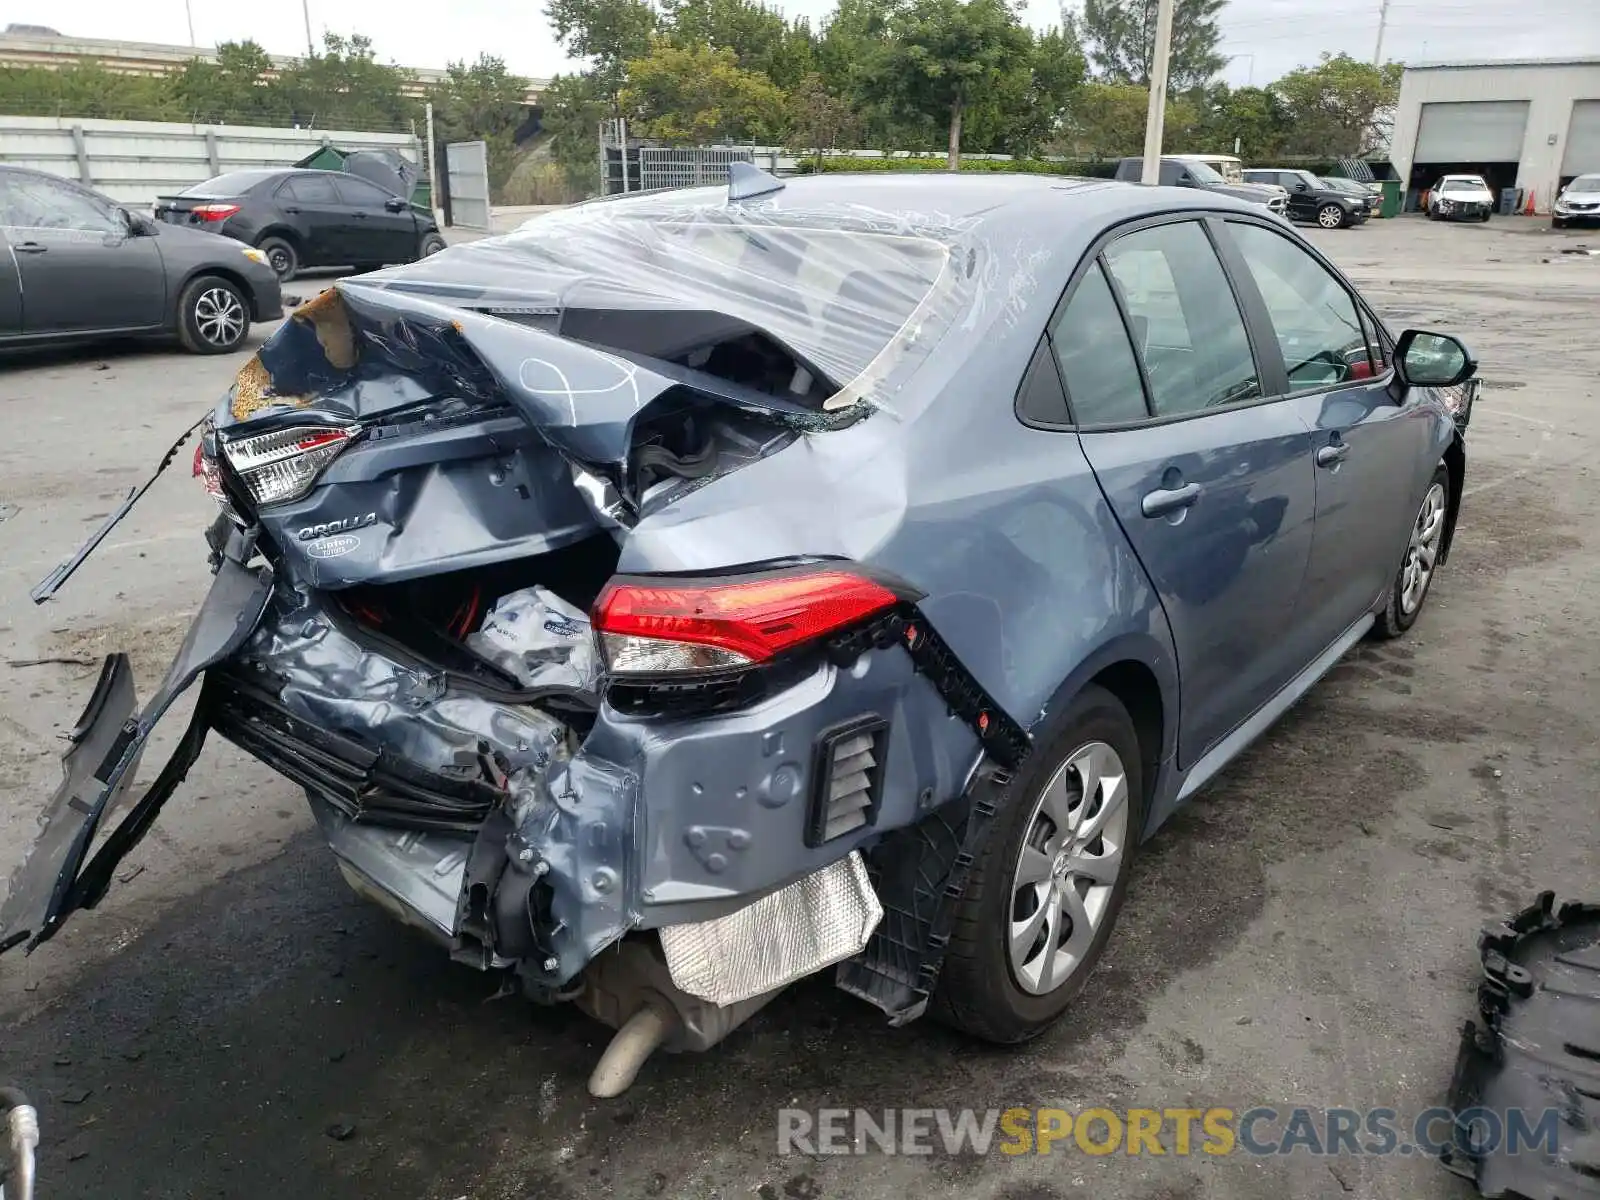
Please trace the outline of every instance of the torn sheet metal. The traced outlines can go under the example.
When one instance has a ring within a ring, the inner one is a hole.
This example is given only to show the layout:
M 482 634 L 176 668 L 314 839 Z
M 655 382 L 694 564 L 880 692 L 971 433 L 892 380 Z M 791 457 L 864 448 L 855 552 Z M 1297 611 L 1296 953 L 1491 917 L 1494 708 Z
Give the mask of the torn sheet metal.
M 1545 892 L 1529 907 L 1483 932 L 1479 942 L 1483 974 L 1477 998 L 1482 1025 L 1467 1022 L 1448 1101 L 1457 1123 L 1441 1160 L 1453 1171 L 1473 1181 L 1485 1197 L 1517 1196 L 1533 1200 L 1570 1200 L 1600 1196 L 1600 905 L 1569 902 L 1557 908 L 1553 892 Z

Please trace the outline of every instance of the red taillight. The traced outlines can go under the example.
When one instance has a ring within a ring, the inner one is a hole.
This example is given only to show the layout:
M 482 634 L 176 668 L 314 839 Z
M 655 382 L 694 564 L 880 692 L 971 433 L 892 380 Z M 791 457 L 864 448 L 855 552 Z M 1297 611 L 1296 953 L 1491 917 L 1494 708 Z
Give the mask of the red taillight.
M 196 206 L 190 211 L 202 221 L 223 221 L 239 212 L 241 206 L 236 204 L 216 203 L 209 203 Z
M 883 584 L 837 568 L 821 568 L 716 582 L 612 581 L 596 602 L 593 625 L 600 634 L 609 669 L 618 675 L 705 670 L 763 663 L 792 648 L 851 625 L 897 604 L 900 598 Z
M 201 480 L 203 488 L 208 495 L 222 503 L 227 498 L 221 484 L 219 472 L 215 460 L 205 454 L 204 442 L 196 444 L 193 465 L 193 476 Z

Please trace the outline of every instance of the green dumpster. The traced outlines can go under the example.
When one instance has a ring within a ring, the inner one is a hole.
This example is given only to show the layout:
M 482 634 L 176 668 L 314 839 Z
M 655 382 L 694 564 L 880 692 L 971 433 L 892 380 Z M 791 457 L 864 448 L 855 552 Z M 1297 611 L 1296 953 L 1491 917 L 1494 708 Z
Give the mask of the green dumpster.
M 1380 218 L 1393 218 L 1399 215 L 1402 207 L 1403 193 L 1401 181 L 1397 180 L 1382 180 L 1381 184 L 1382 188 L 1382 199 L 1379 214 Z

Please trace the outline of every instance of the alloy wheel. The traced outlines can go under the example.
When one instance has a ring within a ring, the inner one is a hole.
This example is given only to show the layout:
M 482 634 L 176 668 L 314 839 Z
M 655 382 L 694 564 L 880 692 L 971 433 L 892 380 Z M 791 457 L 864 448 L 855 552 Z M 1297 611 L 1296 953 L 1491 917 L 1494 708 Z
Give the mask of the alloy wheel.
M 201 337 L 212 346 L 230 346 L 239 339 L 247 322 L 243 305 L 238 296 L 227 288 L 215 287 L 202 292 L 195 302 L 194 311 L 195 325 Z
M 1126 769 L 1116 750 L 1104 742 L 1091 742 L 1064 759 L 1034 803 L 1012 880 L 1006 958 L 1019 987 L 1034 995 L 1045 995 L 1062 987 L 1082 965 L 1109 910 L 1113 891 L 1122 871 L 1128 836 L 1129 795 Z
M 1436 562 L 1442 540 L 1446 511 L 1445 488 L 1440 482 L 1434 482 L 1427 493 L 1413 528 L 1401 577 L 1400 608 L 1408 616 L 1416 612 L 1424 599 Z
M 1340 209 L 1333 205 L 1327 205 L 1319 210 L 1317 219 L 1320 226 L 1330 229 L 1337 228 L 1343 223 L 1343 215 Z

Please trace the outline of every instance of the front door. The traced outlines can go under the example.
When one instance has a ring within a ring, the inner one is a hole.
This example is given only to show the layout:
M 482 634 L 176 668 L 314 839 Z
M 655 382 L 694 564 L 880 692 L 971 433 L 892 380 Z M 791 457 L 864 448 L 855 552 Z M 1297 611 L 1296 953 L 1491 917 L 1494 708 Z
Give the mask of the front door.
M 121 211 L 100 197 L 67 182 L 31 173 L 0 171 L 0 221 L 17 269 L 22 299 L 22 331 L 30 336 L 111 330 L 143 330 L 161 326 L 168 317 L 165 278 L 156 236 L 135 236 Z
M 399 212 L 389 211 L 388 202 L 396 198 L 367 180 L 347 174 L 337 176 L 336 184 L 354 220 L 353 225 L 361 251 L 358 263 L 378 265 L 409 262 L 417 257 L 418 243 L 414 218 L 408 204 Z
M 1287 210 L 1291 219 L 1299 221 L 1311 221 L 1315 219 L 1317 204 L 1315 197 L 1309 193 L 1309 186 L 1303 178 L 1291 172 L 1280 172 L 1277 182 L 1288 191 Z
M 1076 289 L 1051 331 L 1083 449 L 1117 518 L 1163 602 L 1176 645 L 1184 698 L 1178 737 L 1180 766 L 1189 766 L 1277 692 L 1305 663 L 1290 650 L 1288 633 L 1310 554 L 1315 493 L 1309 434 L 1293 403 L 1269 399 L 1243 319 L 1204 224 L 1181 220 L 1139 228 L 1112 241 Z
M 1382 345 L 1372 348 L 1357 300 L 1341 280 L 1298 241 L 1257 223 L 1231 220 L 1224 225 L 1264 303 L 1285 368 L 1291 399 L 1311 432 L 1316 484 L 1316 530 L 1297 627 L 1328 646 L 1374 605 L 1399 568 L 1422 491 L 1432 470 L 1425 452 L 1432 428 L 1413 403 L 1398 402 L 1390 389 L 1391 376 Z

